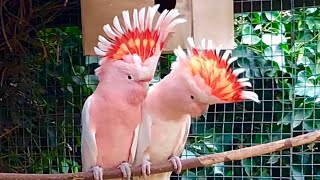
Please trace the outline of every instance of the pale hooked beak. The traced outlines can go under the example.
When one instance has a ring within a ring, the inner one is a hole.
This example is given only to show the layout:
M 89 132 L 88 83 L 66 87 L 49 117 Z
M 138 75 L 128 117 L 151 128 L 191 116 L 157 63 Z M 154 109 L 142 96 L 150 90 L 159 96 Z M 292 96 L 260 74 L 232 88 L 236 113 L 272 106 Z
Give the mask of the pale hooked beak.
M 144 79 L 137 81 L 140 83 L 144 86 L 145 90 L 145 97 L 147 94 L 149 89 L 149 85 L 152 79 L 150 78 L 146 78 L 148 79 Z
M 208 111 L 209 105 L 208 104 L 204 104 L 204 107 L 201 115 L 205 115 Z

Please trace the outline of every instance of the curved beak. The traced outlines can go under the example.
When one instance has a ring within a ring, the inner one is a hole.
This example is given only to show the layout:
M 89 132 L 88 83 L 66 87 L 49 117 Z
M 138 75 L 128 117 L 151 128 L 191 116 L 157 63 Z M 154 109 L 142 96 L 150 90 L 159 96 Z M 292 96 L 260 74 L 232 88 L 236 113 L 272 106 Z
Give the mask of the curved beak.
M 148 78 L 144 79 L 142 79 L 138 81 L 140 84 L 144 86 L 145 90 L 145 97 L 147 94 L 149 89 L 149 85 L 152 79 Z

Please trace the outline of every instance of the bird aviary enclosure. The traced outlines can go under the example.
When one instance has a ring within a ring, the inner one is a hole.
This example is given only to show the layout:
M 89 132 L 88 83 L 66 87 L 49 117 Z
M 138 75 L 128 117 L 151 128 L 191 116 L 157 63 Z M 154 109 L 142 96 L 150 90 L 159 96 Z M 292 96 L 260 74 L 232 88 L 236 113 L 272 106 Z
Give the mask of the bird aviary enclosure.
M 95 89 L 97 81 L 93 70 L 98 66 L 96 57 L 82 57 L 82 48 L 80 0 L 41 1 L 37 0 L 0 0 L 0 142 L 0 172 L 45 174 L 50 173 L 68 173 L 81 171 L 80 134 L 80 120 L 82 106 L 85 100 Z M 320 0 L 286 0 L 280 1 L 266 0 L 258 1 L 234 0 L 235 38 L 236 45 L 232 55 L 240 58 L 234 66 L 246 68 L 245 76 L 251 78 L 253 89 L 259 96 L 261 104 L 250 102 L 210 106 L 208 114 L 193 121 L 187 144 L 182 155 L 182 159 L 203 155 L 233 150 L 296 136 L 320 129 Z M 178 176 L 173 174 L 172 178 L 195 179 L 320 179 L 320 155 L 319 144 L 316 142 L 274 153 L 242 160 L 220 163 L 204 168 L 189 169 Z M 161 59 L 155 82 L 170 72 L 169 66 L 175 59 L 175 55 L 167 54 Z

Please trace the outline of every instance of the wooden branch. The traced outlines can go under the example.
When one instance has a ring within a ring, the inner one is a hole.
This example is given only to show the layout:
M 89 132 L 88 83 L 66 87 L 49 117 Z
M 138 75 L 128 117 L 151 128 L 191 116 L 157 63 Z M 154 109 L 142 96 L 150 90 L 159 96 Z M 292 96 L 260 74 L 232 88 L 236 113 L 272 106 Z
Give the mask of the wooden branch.
M 188 169 L 199 167 L 203 167 L 218 163 L 231 161 L 238 160 L 242 160 L 246 158 L 258 156 L 275 152 L 290 148 L 307 144 L 320 140 L 320 130 L 298 136 L 277 141 L 245 148 L 220 153 L 212 154 L 190 159 L 182 160 L 182 164 L 183 170 Z M 70 180 L 82 179 L 89 180 L 93 179 L 92 173 L 84 173 L 79 173 L 57 174 L 24 174 L 4 173 L 0 173 L 0 180 L 14 180 L 19 179 L 23 180 L 27 179 L 48 180 L 53 180 L 57 179 Z M 152 174 L 167 172 L 173 171 L 173 167 L 170 162 L 166 162 L 161 164 L 156 164 L 151 166 L 151 170 Z M 119 169 L 111 169 L 104 171 L 104 178 L 120 178 L 121 176 Z M 140 167 L 133 167 L 132 172 L 135 177 L 141 175 L 141 171 Z

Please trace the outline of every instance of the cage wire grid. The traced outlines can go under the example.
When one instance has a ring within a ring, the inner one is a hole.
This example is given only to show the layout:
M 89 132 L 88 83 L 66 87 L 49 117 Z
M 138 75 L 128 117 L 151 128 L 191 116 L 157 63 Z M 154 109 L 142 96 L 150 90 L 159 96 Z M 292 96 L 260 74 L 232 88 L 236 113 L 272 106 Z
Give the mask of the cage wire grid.
M 182 155 L 182 159 L 196 156 L 227 151 L 296 136 L 319 129 L 320 109 L 315 101 L 320 95 L 320 9 L 318 1 L 273 1 L 269 0 L 255 1 L 235 0 L 235 36 L 236 48 L 232 50 L 232 56 L 240 57 L 232 66 L 247 68 L 242 77 L 248 77 L 253 85 L 252 90 L 260 96 L 261 104 L 254 103 L 249 101 L 231 104 L 211 105 L 206 115 L 193 120 L 187 144 Z M 80 4 L 79 0 L 73 0 L 70 5 L 46 25 L 40 26 L 47 16 L 40 16 L 31 20 L 34 27 L 41 27 L 28 34 L 34 43 L 24 43 L 29 51 L 22 53 L 16 46 L 12 52 L 4 51 L 1 44 L 1 53 L 0 72 L 1 76 L 0 101 L 0 172 L 35 173 L 61 173 L 81 171 L 80 136 L 80 119 L 82 106 L 85 100 L 94 90 L 97 83 L 94 70 L 98 65 L 97 57 L 82 57 L 82 50 Z M 204 168 L 191 169 L 179 175 L 173 174 L 171 179 L 313 179 L 320 179 L 320 166 L 319 145 L 315 143 L 271 154 L 239 161 L 227 162 Z M 170 65 L 175 59 L 174 54 L 162 55 L 157 71 L 154 84 L 170 72 Z M 34 1 L 31 6 L 42 6 L 41 1 Z M 1 0 L 3 4 L 9 6 L 8 2 Z M 5 19 L 10 16 L 4 11 Z M 19 12 L 12 11 L 17 16 Z

